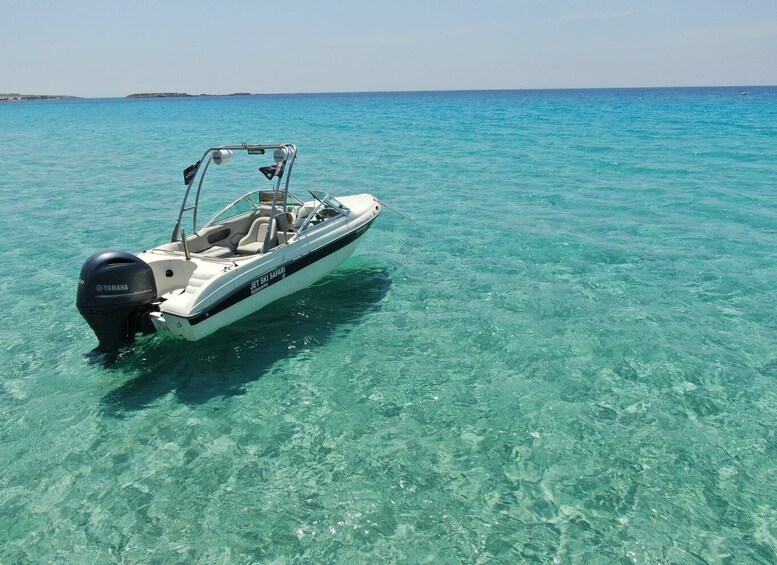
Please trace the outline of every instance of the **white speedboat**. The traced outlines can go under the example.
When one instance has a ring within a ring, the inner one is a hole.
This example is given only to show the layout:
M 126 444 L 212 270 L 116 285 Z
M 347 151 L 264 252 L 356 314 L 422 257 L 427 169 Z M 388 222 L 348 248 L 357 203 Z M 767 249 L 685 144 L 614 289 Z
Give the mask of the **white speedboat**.
M 138 333 L 166 332 L 188 340 L 197 340 L 262 308 L 273 301 L 309 286 L 335 269 L 351 255 L 358 240 L 369 228 L 382 210 L 380 202 L 369 194 L 333 197 L 323 191 L 309 190 L 306 195 L 289 193 L 289 182 L 297 151 L 295 145 L 243 145 L 209 148 L 199 161 L 184 171 L 186 191 L 171 241 L 135 255 L 119 251 L 102 251 L 91 256 L 82 267 L 77 294 L 77 307 L 99 339 L 98 350 L 109 351 L 133 341 Z M 255 188 L 265 177 L 273 183 L 267 189 L 241 190 L 242 195 L 201 226 L 197 225 L 199 212 L 207 212 L 204 187 L 211 191 L 235 190 L 240 184 Z M 253 170 L 231 176 L 221 174 L 223 166 L 234 159 L 251 163 Z M 260 176 L 254 168 L 265 154 L 273 155 L 273 163 L 259 168 Z M 187 235 L 185 227 L 190 225 L 192 234 Z

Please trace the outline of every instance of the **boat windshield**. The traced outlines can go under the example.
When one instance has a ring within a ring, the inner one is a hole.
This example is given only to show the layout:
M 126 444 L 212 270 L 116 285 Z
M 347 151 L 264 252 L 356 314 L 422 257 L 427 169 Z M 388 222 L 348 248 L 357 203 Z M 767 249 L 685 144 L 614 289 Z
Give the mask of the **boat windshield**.
M 324 191 L 311 190 L 307 191 L 314 197 L 314 201 L 306 203 L 300 212 L 305 216 L 298 230 L 300 233 L 330 220 L 348 215 L 351 211 L 347 207 Z
M 213 225 L 221 224 L 228 220 L 253 213 L 257 211 L 264 211 L 269 215 L 273 202 L 273 190 L 257 190 L 244 195 L 226 207 L 205 224 L 203 228 Z M 296 208 L 302 206 L 304 202 L 291 193 L 288 194 L 288 206 Z M 283 205 L 284 197 L 283 191 L 279 191 L 275 204 L 277 209 L 280 211 Z
M 339 211 L 341 213 L 347 215 L 350 211 L 349 209 L 329 194 L 325 192 L 316 190 L 307 190 L 315 199 L 324 204 Z

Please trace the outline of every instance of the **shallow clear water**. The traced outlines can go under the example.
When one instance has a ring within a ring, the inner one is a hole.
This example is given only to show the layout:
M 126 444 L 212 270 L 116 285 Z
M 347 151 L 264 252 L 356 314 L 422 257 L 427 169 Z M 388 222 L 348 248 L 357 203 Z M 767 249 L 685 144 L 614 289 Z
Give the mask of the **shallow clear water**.
M 746 97 L 736 89 L 382 94 L 10 103 L 0 105 L 0 203 L 2 210 L 0 325 L 0 562 L 434 562 L 771 563 L 777 561 L 777 254 L 777 89 L 752 88 Z M 435 232 L 438 238 L 386 210 L 344 266 L 319 283 L 195 344 L 154 335 L 113 363 L 99 364 L 84 356 L 97 342 L 74 307 L 76 282 L 83 259 L 101 248 L 140 250 L 169 238 L 183 191 L 181 171 L 211 145 L 242 142 L 297 142 L 295 185 L 344 194 L 368 191 Z

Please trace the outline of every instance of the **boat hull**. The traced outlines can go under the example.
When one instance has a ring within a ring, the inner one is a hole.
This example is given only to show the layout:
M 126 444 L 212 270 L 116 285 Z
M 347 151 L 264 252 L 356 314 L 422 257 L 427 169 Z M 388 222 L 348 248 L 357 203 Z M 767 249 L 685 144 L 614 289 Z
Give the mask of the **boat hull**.
M 358 238 L 369 228 L 372 221 L 338 240 L 337 240 L 285 263 L 276 266 L 247 282 L 242 284 L 227 296 L 194 315 L 185 316 L 166 311 L 163 304 L 160 312 L 151 318 L 158 330 L 168 332 L 177 337 L 192 341 L 201 339 L 224 327 L 260 310 L 272 302 L 308 287 L 333 271 L 349 258 L 356 246 Z

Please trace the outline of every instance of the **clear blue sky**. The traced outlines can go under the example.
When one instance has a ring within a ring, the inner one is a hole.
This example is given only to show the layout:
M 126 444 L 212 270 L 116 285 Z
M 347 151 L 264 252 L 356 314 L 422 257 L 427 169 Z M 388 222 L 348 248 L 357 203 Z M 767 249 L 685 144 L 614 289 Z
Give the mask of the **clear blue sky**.
M 663 86 L 777 84 L 777 0 L 388 0 L 272 1 L 255 0 L 61 1 L 0 0 L 0 92 L 89 96 L 119 96 L 142 91 L 182 91 L 192 93 L 227 93 L 241 91 L 262 93 L 409 90 Z

